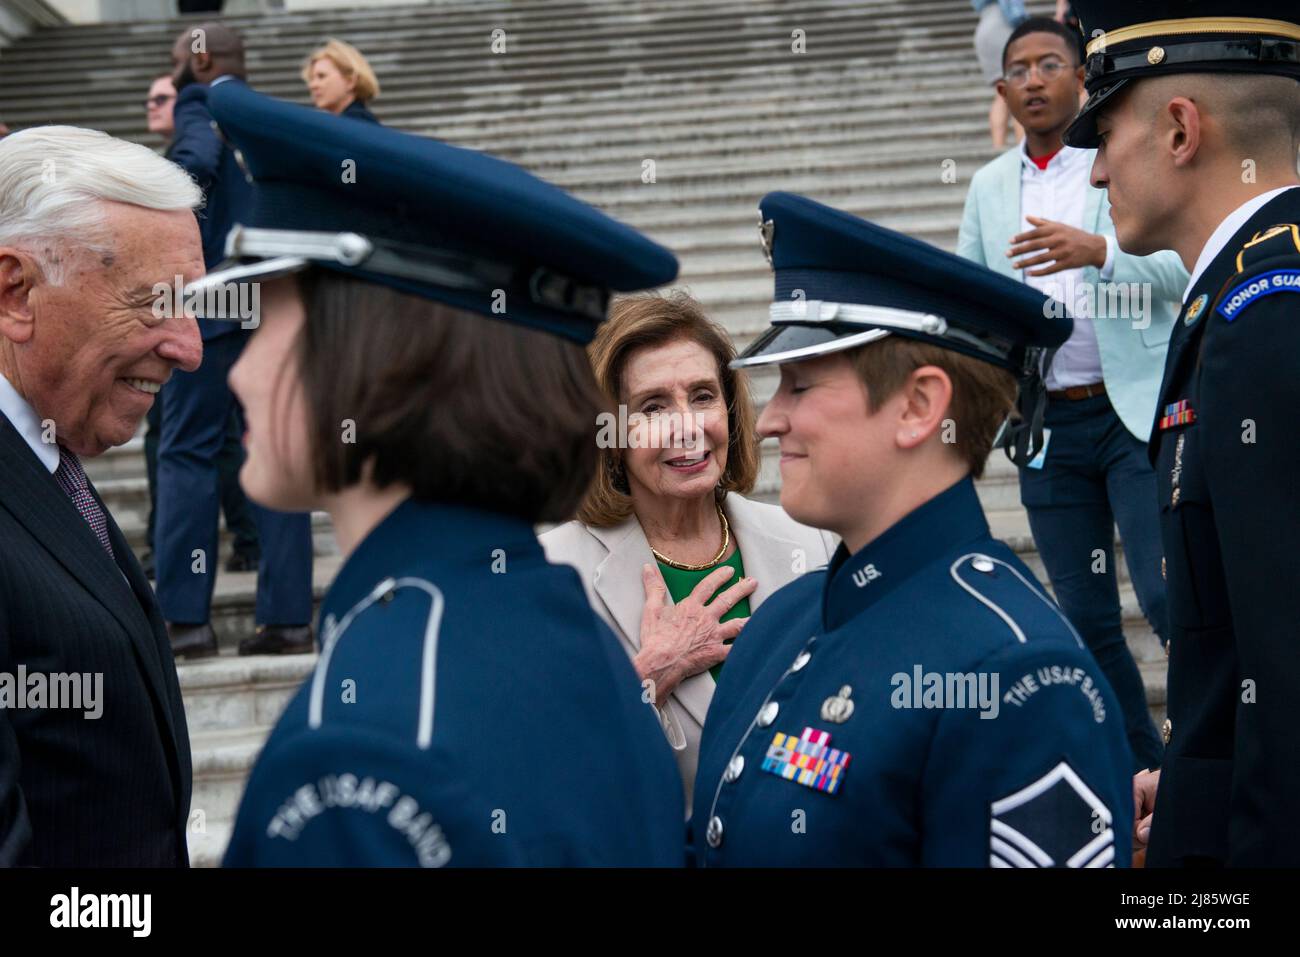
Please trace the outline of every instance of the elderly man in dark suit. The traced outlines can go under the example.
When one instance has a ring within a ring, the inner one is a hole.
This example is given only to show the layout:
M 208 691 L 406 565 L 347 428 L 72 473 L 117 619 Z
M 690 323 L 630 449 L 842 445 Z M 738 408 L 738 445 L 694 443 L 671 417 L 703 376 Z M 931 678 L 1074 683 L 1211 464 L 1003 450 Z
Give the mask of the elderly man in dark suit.
M 184 172 L 143 147 L 72 126 L 20 131 L 0 142 L 0 563 L 0 864 L 51 866 L 187 866 L 186 823 L 191 793 L 190 749 L 181 693 L 162 618 L 138 561 L 84 473 L 79 460 L 128 441 L 172 371 L 198 368 L 203 352 L 196 323 L 163 292 L 203 275 L 202 249 L 194 213 L 201 194 Z
M 176 657 L 200 657 L 217 653 L 217 638 L 210 622 L 211 601 L 216 578 L 220 497 L 219 459 L 231 410 L 239 410 L 225 379 L 246 343 L 252 323 L 199 319 L 205 361 L 197 372 L 178 374 L 167 387 L 161 423 L 155 547 L 158 598 Z M 213 129 L 207 106 L 208 89 L 223 83 L 244 83 L 244 48 L 239 33 L 223 23 L 207 23 L 185 29 L 177 38 L 172 51 L 177 98 L 173 115 L 176 134 L 168 156 L 193 176 L 206 195 L 200 222 L 205 266 L 211 268 L 223 259 L 226 235 L 248 210 L 252 192 L 235 155 Z M 291 653 L 312 651 L 311 536 L 309 515 L 281 513 L 253 506 L 261 545 L 256 611 L 257 633 L 240 642 L 240 654 Z

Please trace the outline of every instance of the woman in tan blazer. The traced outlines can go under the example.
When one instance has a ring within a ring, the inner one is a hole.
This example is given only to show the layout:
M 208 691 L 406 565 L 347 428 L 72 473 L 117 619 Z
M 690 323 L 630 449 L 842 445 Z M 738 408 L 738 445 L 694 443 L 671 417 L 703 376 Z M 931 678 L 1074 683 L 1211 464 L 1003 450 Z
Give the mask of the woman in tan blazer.
M 691 298 L 679 293 L 671 297 L 647 296 L 619 300 L 590 348 L 596 377 L 612 404 L 598 438 L 603 463 L 577 518 L 540 536 L 549 560 L 576 568 L 592 604 L 623 643 L 656 706 L 668 740 L 675 752 L 690 807 L 701 729 L 731 640 L 740 634 L 744 621 L 767 597 L 805 571 L 825 565 L 836 544 L 832 536 L 793 521 L 781 508 L 744 498 L 757 482 L 759 463 L 754 410 L 745 378 L 727 367 L 735 353 L 728 336 Z

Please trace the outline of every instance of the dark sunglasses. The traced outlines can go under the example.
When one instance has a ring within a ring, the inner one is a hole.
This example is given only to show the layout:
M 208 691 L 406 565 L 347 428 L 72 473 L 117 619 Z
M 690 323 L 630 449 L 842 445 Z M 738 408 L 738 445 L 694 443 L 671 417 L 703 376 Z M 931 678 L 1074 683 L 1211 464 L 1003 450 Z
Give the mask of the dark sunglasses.
M 144 102 L 145 109 L 148 109 L 160 107 L 175 99 L 175 94 L 161 94 L 147 98 Z

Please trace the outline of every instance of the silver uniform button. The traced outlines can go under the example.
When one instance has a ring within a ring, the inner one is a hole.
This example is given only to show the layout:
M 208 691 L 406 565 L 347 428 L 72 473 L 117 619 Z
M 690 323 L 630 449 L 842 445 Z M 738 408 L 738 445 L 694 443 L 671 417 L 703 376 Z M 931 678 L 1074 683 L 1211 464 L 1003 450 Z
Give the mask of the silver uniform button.
M 724 782 L 729 783 L 735 782 L 741 775 L 743 771 L 745 763 L 743 755 L 737 754 L 731 759 L 726 768 L 724 774 Z
M 766 728 L 770 726 L 775 720 L 779 711 L 779 706 L 777 702 L 769 701 L 761 710 L 757 718 L 757 723 L 759 727 Z
M 994 570 L 995 566 L 994 562 L 990 558 L 981 555 L 973 559 L 972 564 L 972 568 L 977 571 L 986 574 L 990 573 Z
M 709 846 L 716 849 L 721 845 L 723 834 L 723 824 L 720 817 L 714 816 L 709 820 L 706 831 L 706 839 Z
M 812 654 L 807 650 L 802 650 L 791 665 L 791 672 L 797 672 L 803 669 L 809 663 Z

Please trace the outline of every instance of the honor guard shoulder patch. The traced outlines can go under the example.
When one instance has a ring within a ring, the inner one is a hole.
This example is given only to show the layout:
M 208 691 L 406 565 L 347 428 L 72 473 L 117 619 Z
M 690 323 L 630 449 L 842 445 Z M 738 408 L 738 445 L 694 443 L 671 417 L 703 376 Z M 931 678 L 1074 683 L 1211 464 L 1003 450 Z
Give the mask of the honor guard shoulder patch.
M 1238 251 L 1236 258 L 1237 275 L 1232 278 L 1230 289 L 1217 299 L 1216 310 L 1227 322 L 1232 322 L 1250 305 L 1260 299 L 1278 292 L 1300 292 L 1300 225 L 1288 223 L 1272 226 L 1258 233 Z
M 1280 292 L 1300 293 L 1300 269 L 1277 269 L 1249 277 L 1236 285 L 1221 298 L 1216 310 L 1226 321 L 1230 322 L 1237 318 L 1241 312 L 1258 299 Z
M 1113 867 L 1115 838 L 1112 813 L 1066 761 L 1061 761 L 1044 776 L 991 804 L 990 866 L 997 868 L 1041 867 L 1098 868 Z

